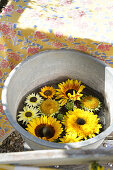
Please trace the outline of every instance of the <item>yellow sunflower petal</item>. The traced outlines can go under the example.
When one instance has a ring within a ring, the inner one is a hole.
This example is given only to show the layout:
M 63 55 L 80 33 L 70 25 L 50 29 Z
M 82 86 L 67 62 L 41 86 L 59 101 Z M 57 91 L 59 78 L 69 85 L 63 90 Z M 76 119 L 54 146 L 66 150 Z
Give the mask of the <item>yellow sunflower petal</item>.
M 69 143 L 78 142 L 82 141 L 82 138 L 81 137 L 77 137 L 77 133 L 69 133 L 67 134 L 61 138 L 60 139 L 61 143 Z
M 73 111 L 68 111 L 64 117 L 62 121 L 62 122 L 65 126 L 67 134 L 68 133 L 74 133 L 76 132 L 78 136 L 83 137 L 85 139 L 87 139 L 89 137 L 94 137 L 95 135 L 95 133 L 99 133 L 100 129 L 101 128 L 102 128 L 101 124 L 98 123 L 98 119 L 96 114 L 95 116 L 93 112 L 85 111 L 80 109 L 76 109 Z
M 38 137 L 44 140 L 46 140 L 52 142 L 59 137 L 60 137 L 60 136 L 63 131 L 62 124 L 61 126 L 60 121 L 57 121 L 57 119 L 50 116 L 50 117 L 45 116 L 41 116 L 41 117 L 34 119 L 29 123 L 31 124 L 27 124 L 27 126 L 26 130 L 33 135 Z M 33 122 L 36 122 L 36 126 L 34 128 L 34 124 L 32 125 Z
M 80 94 L 85 87 L 83 84 L 82 86 L 80 81 L 71 79 L 71 80 L 69 79 L 66 81 L 58 84 L 58 88 L 60 88 L 55 90 L 57 90 L 56 93 L 56 99 L 61 99 L 61 100 L 60 102 L 63 107 L 64 103 L 67 104 L 64 102 L 67 102 L 66 100 L 70 99 L 71 100 L 80 100 L 80 96 L 81 98 L 82 94 Z M 64 98 L 64 101 L 63 100 Z
M 67 103 L 67 99 L 62 99 L 60 100 L 59 101 L 60 105 L 62 106 L 66 104 Z
M 50 99 L 47 99 L 43 101 L 40 106 L 40 112 L 46 115 L 51 115 L 57 113 L 58 113 L 60 107 L 58 102 L 54 100 Z
M 101 103 L 97 97 L 94 97 L 90 95 L 91 96 L 87 96 L 83 97 L 83 99 L 81 101 L 81 107 L 86 110 L 93 111 L 99 110 L 101 106 Z
M 54 95 L 55 95 L 56 91 L 52 86 L 46 86 L 42 88 L 41 89 L 40 95 L 44 97 L 45 98 L 51 99 Z

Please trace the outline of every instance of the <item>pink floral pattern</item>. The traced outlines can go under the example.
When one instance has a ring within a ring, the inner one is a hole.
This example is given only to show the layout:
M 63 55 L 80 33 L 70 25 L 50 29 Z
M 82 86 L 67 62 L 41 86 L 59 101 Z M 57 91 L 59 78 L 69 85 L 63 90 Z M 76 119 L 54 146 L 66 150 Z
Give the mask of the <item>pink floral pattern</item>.
M 55 36 L 59 38 L 63 37 L 63 33 L 59 32 L 57 32 L 56 31 Z
M 74 40 L 74 38 L 72 37 L 68 37 L 66 40 L 70 42 L 73 42 Z
M 9 62 L 3 59 L 3 60 L 0 61 L 0 68 L 3 69 L 9 67 Z
M 16 61 L 21 61 L 21 56 L 20 58 L 19 54 L 12 52 L 8 53 L 8 54 L 7 58 L 10 59 L 12 59 Z
M 35 38 L 41 39 L 48 38 L 46 34 L 45 36 L 45 34 L 40 32 L 41 31 L 36 31 L 34 35 L 34 39 Z
M 0 104 L 0 113 L 1 113 L 5 112 L 3 111 L 3 107 L 1 103 Z
M 16 12 L 21 13 L 25 10 L 23 9 L 17 9 Z
M 65 2 L 63 3 L 67 4 L 71 4 L 72 2 L 72 0 L 65 0 Z
M 4 48 L 3 44 L 0 44 L 0 51 L 3 51 L 4 49 Z
M 55 18 L 51 17 L 50 19 L 49 16 L 46 20 L 46 23 L 47 21 L 50 25 L 51 26 L 54 28 L 58 27 L 62 27 L 64 24 L 65 23 L 61 21 L 60 18 Z
M 80 11 L 79 13 L 80 17 L 84 16 L 85 14 L 85 12 L 84 11 Z
M 83 52 L 87 52 L 88 51 L 88 47 L 87 47 L 80 45 L 76 45 L 75 48 L 77 50 L 79 50 Z
M 3 75 L 1 69 L 0 71 L 0 79 Z
M 4 9 L 4 13 L 7 14 L 12 14 L 12 13 L 14 10 L 14 5 L 10 4 L 12 5 L 7 5 Z
M 111 45 L 103 44 L 99 44 L 97 47 L 97 49 L 99 49 L 103 51 L 109 51 L 111 49 L 109 48 L 113 46 Z
M 8 39 L 14 38 L 14 35 L 15 37 L 16 32 L 12 27 L 8 25 L 3 23 L 2 25 L 0 22 L 0 29 L 5 37 Z
M 39 48 L 37 47 L 29 47 L 28 49 L 28 53 L 34 54 L 39 52 Z
M 59 48 L 63 47 L 62 43 L 58 42 L 54 42 L 53 41 L 52 46 Z
M 10 62 L 10 67 L 12 71 L 16 66 L 17 65 L 12 62 Z
M 5 134 L 5 130 L 4 129 L 0 129 L 0 137 L 3 137 Z
M 99 56 L 93 56 L 93 57 L 98 59 L 102 61 L 107 64 L 106 60 L 103 58 Z

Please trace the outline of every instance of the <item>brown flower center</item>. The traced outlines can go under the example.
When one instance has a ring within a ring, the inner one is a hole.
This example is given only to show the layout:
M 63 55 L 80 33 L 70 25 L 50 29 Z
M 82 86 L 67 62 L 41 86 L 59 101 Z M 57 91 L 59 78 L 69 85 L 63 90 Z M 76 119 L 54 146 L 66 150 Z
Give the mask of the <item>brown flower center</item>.
M 31 97 L 30 100 L 30 102 L 36 102 L 37 100 L 37 98 L 35 97 Z
M 86 122 L 84 119 L 80 118 L 78 118 L 76 122 L 78 125 L 84 125 Z
M 54 128 L 53 127 L 49 125 L 43 125 L 45 124 L 41 125 L 40 125 L 35 128 L 35 133 L 37 137 L 42 137 L 40 138 L 45 137 L 48 139 L 53 137 L 55 132 Z
M 32 115 L 32 113 L 30 112 L 26 112 L 25 115 L 27 117 L 31 117 Z
M 69 92 L 71 95 L 73 95 L 73 91 L 75 91 L 75 93 L 78 92 L 74 89 L 70 89 L 66 91 L 66 95 L 67 97 Z
M 50 90 L 46 90 L 44 93 L 44 95 L 48 96 L 52 95 L 52 92 Z

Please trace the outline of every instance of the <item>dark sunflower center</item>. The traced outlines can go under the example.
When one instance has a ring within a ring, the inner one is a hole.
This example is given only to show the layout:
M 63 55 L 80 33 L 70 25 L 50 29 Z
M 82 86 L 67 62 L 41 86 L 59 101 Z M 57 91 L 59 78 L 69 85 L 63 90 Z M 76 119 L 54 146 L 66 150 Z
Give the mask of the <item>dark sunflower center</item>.
M 70 89 L 66 91 L 66 95 L 67 97 L 69 92 L 71 95 L 73 95 L 73 91 L 75 91 L 75 93 L 78 92 L 74 89 Z
M 37 137 L 42 137 L 40 138 L 45 137 L 48 139 L 53 137 L 55 132 L 54 128 L 52 126 L 48 126 L 44 125 L 39 127 L 38 125 L 35 129 L 35 133 Z
M 76 122 L 78 125 L 84 125 L 86 122 L 84 119 L 80 118 L 78 118 Z
M 37 98 L 35 97 L 31 97 L 30 100 L 30 102 L 36 102 L 37 100 Z
M 32 115 L 32 113 L 30 112 L 26 112 L 25 115 L 27 117 L 31 117 Z
M 49 90 L 46 90 L 44 93 L 44 95 L 49 96 L 53 93 Z

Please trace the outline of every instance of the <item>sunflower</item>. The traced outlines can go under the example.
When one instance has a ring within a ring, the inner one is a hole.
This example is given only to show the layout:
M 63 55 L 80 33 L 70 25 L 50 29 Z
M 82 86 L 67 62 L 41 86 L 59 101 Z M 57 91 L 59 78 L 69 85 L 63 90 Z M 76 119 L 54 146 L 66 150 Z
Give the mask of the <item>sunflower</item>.
M 91 96 L 85 96 L 81 101 L 81 106 L 84 110 L 95 111 L 99 110 L 101 106 L 101 103 L 98 98 L 94 97 L 90 95 Z
M 42 88 L 41 89 L 40 95 L 44 97 L 44 98 L 48 98 L 49 99 L 53 97 L 55 95 L 56 91 L 52 86 L 46 86 Z
M 35 96 L 35 93 L 33 93 L 29 95 L 26 97 L 25 103 L 29 106 L 34 106 L 34 107 L 40 104 L 43 99 L 37 94 Z
M 60 107 L 58 102 L 54 100 L 50 99 L 47 99 L 43 101 L 42 102 L 40 105 L 40 112 L 46 115 L 52 115 L 56 113 L 58 113 Z
M 74 134 L 70 132 L 71 133 L 69 133 L 64 136 L 62 137 L 64 138 L 60 138 L 61 143 L 69 143 L 78 142 L 82 141 L 82 138 L 81 137 L 77 137 L 77 134 L 75 132 Z
M 99 129 L 102 128 L 101 124 L 98 124 L 99 118 L 98 119 L 96 114 L 95 116 L 93 112 L 85 111 L 80 109 L 76 109 L 73 111 L 68 111 L 64 117 L 62 122 L 65 126 L 66 132 L 68 133 L 72 132 L 70 133 L 76 134 L 76 132 L 78 136 L 85 139 L 94 137 L 97 134 L 99 134 Z
M 73 79 L 69 80 L 69 79 L 65 82 L 61 82 L 63 83 L 58 84 L 59 89 L 57 89 L 56 95 L 56 99 L 60 99 L 61 106 L 62 106 L 67 103 L 68 99 L 76 101 L 74 100 L 80 100 L 80 98 L 81 98 L 83 94 L 81 94 L 82 90 L 86 87 L 83 85 L 81 85 L 81 82 L 77 80 L 71 80 Z
M 59 137 L 60 137 L 60 135 L 63 131 L 62 124 L 61 126 L 60 121 L 57 121 L 57 119 L 53 117 L 49 116 L 51 117 L 43 116 L 41 114 L 41 117 L 36 117 L 36 119 L 31 119 L 33 120 L 28 123 L 30 124 L 27 124 L 27 126 L 26 130 L 33 135 L 41 139 L 46 140 L 52 142 Z
M 26 106 L 26 107 L 23 108 L 24 111 L 19 111 L 20 115 L 19 113 L 18 118 L 19 116 L 18 121 L 23 121 L 23 123 L 28 123 L 28 121 L 32 120 L 32 119 L 37 117 L 38 113 L 39 110 L 35 108 Z

